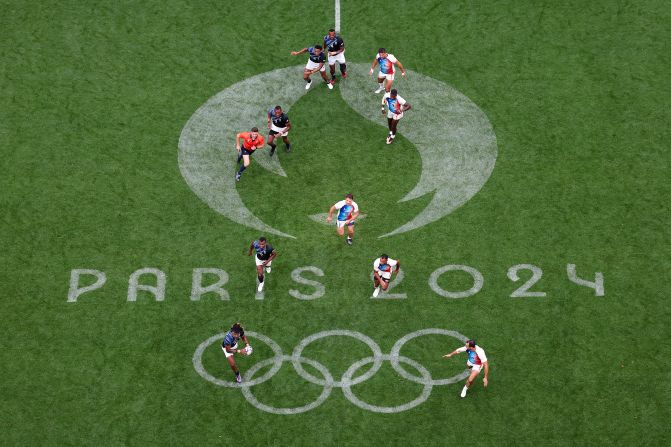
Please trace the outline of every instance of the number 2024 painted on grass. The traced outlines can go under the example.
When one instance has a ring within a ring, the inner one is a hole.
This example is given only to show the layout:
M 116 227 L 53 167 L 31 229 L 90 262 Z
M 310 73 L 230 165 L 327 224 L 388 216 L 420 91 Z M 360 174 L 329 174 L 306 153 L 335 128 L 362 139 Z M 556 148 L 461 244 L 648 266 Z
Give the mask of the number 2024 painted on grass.
M 436 269 L 430 276 L 428 282 L 431 289 L 440 296 L 450 299 L 461 299 L 471 297 L 480 292 L 484 284 L 484 276 L 476 269 L 467 265 L 449 264 Z M 200 301 L 202 296 L 208 294 L 217 295 L 222 301 L 230 300 L 230 295 L 224 287 L 230 278 L 227 272 L 217 268 L 194 268 L 192 275 L 191 301 Z M 156 301 L 165 301 L 167 275 L 161 270 L 154 268 L 141 268 L 129 275 L 127 301 L 132 302 L 137 301 L 138 292 L 143 291 L 152 294 Z M 67 301 L 75 304 L 82 295 L 103 288 L 108 278 L 103 271 L 92 269 L 71 269 L 70 283 Z M 531 272 L 531 277 L 510 294 L 511 298 L 546 297 L 546 292 L 539 290 L 535 287 L 542 277 L 542 268 L 531 264 L 518 264 L 508 268 L 507 275 L 511 281 L 516 283 L 522 280 L 519 273 L 526 270 Z M 325 276 L 324 271 L 317 266 L 305 266 L 294 269 L 291 273 L 292 281 L 315 289 L 309 295 L 295 289 L 289 289 L 288 294 L 296 299 L 307 301 L 323 297 L 326 293 L 326 286 L 319 281 L 303 277 L 304 272 L 319 277 Z M 594 280 L 588 280 L 578 277 L 575 264 L 567 264 L 566 269 L 568 280 L 578 285 L 592 289 L 595 296 L 605 296 L 604 275 L 600 272 L 594 273 Z M 465 272 L 472 277 L 472 287 L 466 290 L 447 290 L 438 284 L 439 279 L 450 272 Z M 396 288 L 404 279 L 404 271 L 401 269 L 391 282 L 388 290 L 370 299 L 383 300 L 408 299 L 407 293 L 393 293 L 392 289 Z M 141 284 L 139 279 L 145 275 L 152 275 L 155 279 L 155 285 Z M 206 285 L 202 284 L 206 274 L 218 278 L 216 282 Z M 87 285 L 80 285 L 83 276 L 95 277 L 95 281 Z M 264 300 L 264 293 L 260 292 L 256 294 L 256 300 Z

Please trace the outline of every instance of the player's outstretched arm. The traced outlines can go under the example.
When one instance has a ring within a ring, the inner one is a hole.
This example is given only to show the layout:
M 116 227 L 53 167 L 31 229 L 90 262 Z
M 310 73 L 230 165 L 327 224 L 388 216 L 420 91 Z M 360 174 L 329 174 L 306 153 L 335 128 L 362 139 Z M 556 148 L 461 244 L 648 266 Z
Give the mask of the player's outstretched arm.
M 369 75 L 372 75 L 376 66 L 378 63 L 378 62 L 377 58 L 374 58 L 372 65 L 370 69 Z
M 331 222 L 333 218 L 333 215 L 336 209 L 335 206 L 335 205 L 330 208 L 329 213 L 327 218 L 327 222 Z
M 395 268 L 395 273 L 399 273 L 398 272 L 400 269 L 400 260 L 397 260 L 396 269 Z
M 251 256 L 253 251 L 254 246 L 253 242 L 252 242 L 249 247 L 248 252 L 248 256 Z
M 240 151 L 240 140 L 242 137 L 242 133 L 238 133 L 237 135 L 236 133 L 236 141 L 235 146 L 236 144 L 236 149 L 239 153 Z
M 449 358 L 459 353 L 459 351 L 457 350 L 454 351 L 448 354 L 441 356 L 444 358 Z
M 398 61 L 396 63 L 401 71 L 401 73 L 403 77 L 407 77 L 406 74 L 406 72 L 403 66 L 400 61 L 396 60 Z
M 294 56 L 302 54 L 306 52 L 307 52 L 308 48 L 304 48 L 299 51 L 292 51 L 291 54 L 292 55 Z

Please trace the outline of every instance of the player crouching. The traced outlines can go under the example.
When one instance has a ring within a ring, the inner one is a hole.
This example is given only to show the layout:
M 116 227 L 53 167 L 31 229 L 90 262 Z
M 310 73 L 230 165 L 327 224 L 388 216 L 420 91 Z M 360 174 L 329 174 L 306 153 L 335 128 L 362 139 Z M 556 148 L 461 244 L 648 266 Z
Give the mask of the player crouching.
M 400 263 L 398 260 L 390 259 L 387 254 L 383 254 L 373 262 L 373 276 L 374 286 L 373 297 L 377 297 L 381 289 L 385 291 L 388 289 L 392 273 L 398 274 L 400 267 Z

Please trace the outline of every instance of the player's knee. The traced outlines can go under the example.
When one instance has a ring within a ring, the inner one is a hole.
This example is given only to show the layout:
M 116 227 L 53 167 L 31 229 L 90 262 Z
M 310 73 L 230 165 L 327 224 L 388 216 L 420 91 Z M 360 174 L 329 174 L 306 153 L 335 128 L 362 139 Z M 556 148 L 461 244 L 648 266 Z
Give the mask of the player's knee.
M 386 291 L 388 289 L 389 285 L 386 281 L 382 281 L 380 284 L 381 288 Z

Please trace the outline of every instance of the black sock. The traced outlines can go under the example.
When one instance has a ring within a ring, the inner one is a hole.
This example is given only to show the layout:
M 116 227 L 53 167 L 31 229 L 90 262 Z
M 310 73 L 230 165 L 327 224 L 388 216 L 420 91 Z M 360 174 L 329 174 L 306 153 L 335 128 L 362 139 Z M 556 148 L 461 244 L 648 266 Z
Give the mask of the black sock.
M 286 149 L 289 150 L 290 150 L 291 146 L 291 144 L 289 143 L 285 143 Z
M 259 276 L 258 277 L 259 283 L 263 283 L 264 281 L 264 277 L 265 276 L 261 275 Z
M 246 166 L 244 166 L 244 164 L 240 166 L 238 173 L 239 174 L 241 175 L 246 168 Z
M 305 79 L 306 83 L 310 84 L 312 82 L 311 79 L 306 79 L 306 81 Z
M 239 164 L 242 159 L 242 154 L 241 152 L 238 156 L 237 160 L 237 164 L 238 162 Z
M 340 64 L 340 70 L 342 75 L 344 75 L 346 72 L 346 64 Z
M 271 148 L 271 152 L 274 152 L 276 148 L 276 144 L 272 143 L 269 143 L 269 145 Z

